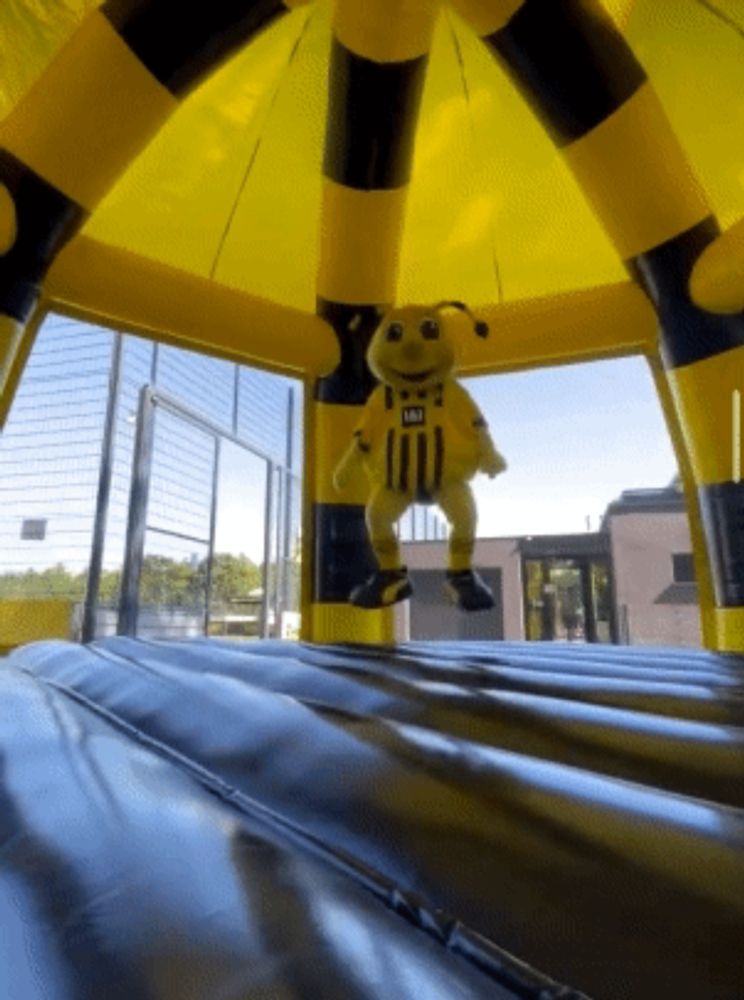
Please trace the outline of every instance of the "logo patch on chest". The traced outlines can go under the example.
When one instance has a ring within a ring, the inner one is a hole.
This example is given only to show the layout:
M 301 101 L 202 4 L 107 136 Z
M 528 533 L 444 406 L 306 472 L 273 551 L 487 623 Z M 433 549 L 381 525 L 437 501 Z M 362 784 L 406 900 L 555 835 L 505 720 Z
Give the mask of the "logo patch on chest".
M 402 427 L 422 426 L 425 422 L 425 408 L 422 406 L 406 406 L 402 408 Z

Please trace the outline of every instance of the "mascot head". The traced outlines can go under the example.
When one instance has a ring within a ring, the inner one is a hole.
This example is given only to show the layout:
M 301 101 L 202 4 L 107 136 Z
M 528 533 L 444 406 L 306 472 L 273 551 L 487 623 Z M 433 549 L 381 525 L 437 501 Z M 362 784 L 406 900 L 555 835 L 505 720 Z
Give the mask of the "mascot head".
M 470 317 L 477 335 L 483 337 L 488 336 L 488 326 L 484 321 L 477 321 L 466 305 L 456 301 L 444 301 L 432 306 L 411 305 L 394 309 L 385 316 L 373 335 L 367 353 L 367 361 L 372 372 L 381 382 L 399 390 L 424 389 L 435 386 L 451 376 L 456 365 L 457 315 L 464 313 Z

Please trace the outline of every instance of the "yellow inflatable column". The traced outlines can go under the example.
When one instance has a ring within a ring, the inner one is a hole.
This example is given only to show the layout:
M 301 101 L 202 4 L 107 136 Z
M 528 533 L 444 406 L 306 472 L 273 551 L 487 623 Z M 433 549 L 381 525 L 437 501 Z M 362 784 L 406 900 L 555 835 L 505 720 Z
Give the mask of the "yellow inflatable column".
M 690 288 L 693 300 L 699 305 L 713 312 L 731 314 L 744 310 L 744 219 L 740 219 L 732 227 L 706 248 L 696 263 L 691 277 Z
M 659 351 L 672 404 L 665 407 L 675 441 L 684 449 L 679 466 L 691 470 L 687 492 L 693 539 L 705 540 L 696 553 L 706 643 L 722 650 L 744 650 L 744 483 L 732 481 L 732 396 L 744 370 L 744 316 L 718 316 L 696 305 L 690 297 L 689 280 L 697 259 L 718 237 L 719 229 L 668 120 L 640 64 L 598 0 L 566 0 L 557 4 L 536 0 L 455 0 L 455 5 L 472 23 L 554 140 L 629 269 L 655 305 L 661 326 Z
M 176 5 L 170 0 L 108 0 L 88 16 L 0 126 L 0 425 L 5 420 L 23 364 L 18 361 L 29 352 L 32 333 L 27 324 L 40 297 L 44 276 L 61 247 L 72 237 L 132 158 L 143 148 L 185 96 L 219 64 L 263 28 L 296 4 L 296 0 L 249 0 L 239 5 L 232 0 Z
M 320 234 L 320 259 L 317 286 L 319 314 L 333 326 L 340 344 L 341 361 L 336 371 L 316 384 L 306 410 L 305 583 L 303 602 L 303 638 L 315 641 L 384 642 L 393 640 L 393 611 L 362 611 L 347 604 L 350 590 L 376 568 L 364 521 L 367 481 L 356 482 L 341 496 L 334 491 L 331 472 L 346 448 L 374 382 L 364 360 L 371 334 L 395 296 L 399 246 L 418 114 L 438 0 L 337 0 L 334 13 Z

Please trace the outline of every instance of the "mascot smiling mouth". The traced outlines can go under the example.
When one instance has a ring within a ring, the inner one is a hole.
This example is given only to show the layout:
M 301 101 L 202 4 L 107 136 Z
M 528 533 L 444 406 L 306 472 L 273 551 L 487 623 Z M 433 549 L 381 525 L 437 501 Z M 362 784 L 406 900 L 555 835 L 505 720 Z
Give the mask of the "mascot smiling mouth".
M 392 369 L 391 370 L 395 375 L 407 381 L 416 382 L 420 382 L 429 378 L 437 372 L 437 368 L 430 368 L 420 372 L 407 373 Z

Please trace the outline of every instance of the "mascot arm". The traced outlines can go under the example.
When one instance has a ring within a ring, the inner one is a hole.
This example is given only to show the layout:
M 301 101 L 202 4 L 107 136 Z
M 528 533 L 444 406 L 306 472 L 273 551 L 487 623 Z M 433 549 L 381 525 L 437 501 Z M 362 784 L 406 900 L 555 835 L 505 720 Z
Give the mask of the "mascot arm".
M 452 384 L 454 408 L 457 422 L 463 432 L 476 434 L 480 445 L 480 454 L 479 469 L 492 478 L 504 471 L 508 464 L 496 448 L 491 437 L 486 420 L 468 392 L 459 383 L 455 382 Z
M 480 445 L 480 461 L 479 468 L 491 478 L 493 478 L 503 472 L 507 468 L 507 464 L 505 460 L 495 447 L 489 432 L 487 425 L 484 420 L 482 425 L 477 427 Z
M 372 450 L 375 439 L 375 430 L 378 423 L 379 413 L 383 404 L 382 390 L 379 386 L 371 395 L 363 411 L 361 419 L 354 431 L 352 439 L 333 472 L 333 481 L 335 489 L 339 492 L 343 491 L 353 480 L 361 474 L 364 468 L 366 458 Z
M 356 431 L 352 440 L 335 469 L 333 475 L 334 488 L 340 493 L 362 472 L 365 453 L 369 451 L 369 444 L 363 440 L 360 432 Z

